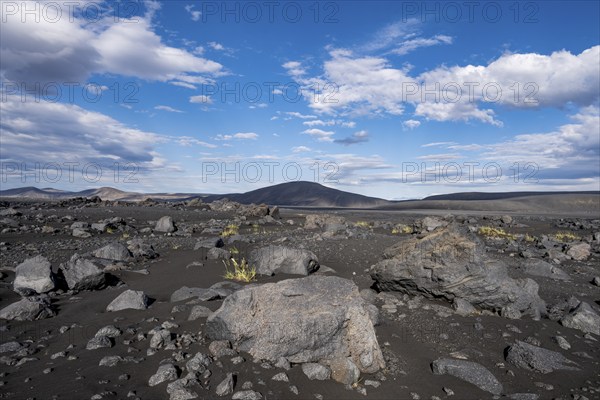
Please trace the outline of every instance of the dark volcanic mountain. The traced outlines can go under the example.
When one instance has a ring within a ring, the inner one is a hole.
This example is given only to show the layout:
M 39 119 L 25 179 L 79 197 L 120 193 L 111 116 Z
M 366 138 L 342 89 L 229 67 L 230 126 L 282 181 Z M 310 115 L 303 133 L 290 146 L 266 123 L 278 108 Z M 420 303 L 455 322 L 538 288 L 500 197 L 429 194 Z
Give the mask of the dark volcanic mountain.
M 372 208 L 392 204 L 391 202 L 385 200 L 342 191 L 326 187 L 317 183 L 307 182 L 289 182 L 267 187 L 244 193 L 239 193 L 212 195 L 183 193 L 154 193 L 148 194 L 132 192 L 126 192 L 108 187 L 84 190 L 79 192 L 62 191 L 48 188 L 40 189 L 33 187 L 18 188 L 0 191 L 0 197 L 13 198 L 24 198 L 50 200 L 62 200 L 75 197 L 89 197 L 98 196 L 104 200 L 140 201 L 149 198 L 157 200 L 187 200 L 199 196 L 205 203 L 226 198 L 230 200 L 245 204 L 253 203 L 257 204 L 264 203 L 271 205 L 317 207 L 366 208 Z
M 102 200 L 140 201 L 150 198 L 160 201 L 182 201 L 199 198 L 206 202 L 225 199 L 245 204 L 263 204 L 293 207 L 339 208 L 373 209 L 403 211 L 409 210 L 436 211 L 440 212 L 444 210 L 511 213 L 560 214 L 596 215 L 600 217 L 600 192 L 517 192 L 493 193 L 471 192 L 431 196 L 421 200 L 389 201 L 334 189 L 313 182 L 289 182 L 242 193 L 218 194 L 180 193 L 148 193 L 128 192 L 108 187 L 72 192 L 46 188 L 25 187 L 0 191 L 0 198 L 15 198 L 54 201 L 77 197 L 88 197 L 99 196 Z
M 240 194 L 210 195 L 202 198 L 205 202 L 209 202 L 220 199 L 226 198 L 230 200 L 245 204 L 253 203 L 258 204 L 263 203 L 272 205 L 295 206 L 318 207 L 372 208 L 390 204 L 392 203 L 382 199 L 370 197 L 329 188 L 319 184 L 311 182 L 290 182 L 276 185 L 275 185 Z

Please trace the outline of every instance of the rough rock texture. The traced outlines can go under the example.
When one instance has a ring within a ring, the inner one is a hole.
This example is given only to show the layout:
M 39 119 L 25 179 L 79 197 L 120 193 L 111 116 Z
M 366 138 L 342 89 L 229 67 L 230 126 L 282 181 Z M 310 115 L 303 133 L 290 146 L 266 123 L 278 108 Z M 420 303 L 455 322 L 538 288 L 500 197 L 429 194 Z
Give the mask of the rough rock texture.
M 92 236 L 87 230 L 80 228 L 74 228 L 72 232 L 72 236 L 79 238 L 88 238 Z
M 264 397 L 260 393 L 252 390 L 242 390 L 244 391 L 239 391 L 233 394 L 232 398 L 230 399 L 235 400 L 260 400 Z
M 369 314 L 355 284 L 343 278 L 326 276 L 312 276 L 245 288 L 236 292 L 227 298 L 219 309 L 208 318 L 205 328 L 206 335 L 213 340 L 230 340 L 237 350 L 248 352 L 256 358 L 276 362 L 281 356 L 294 363 L 316 362 L 349 356 L 361 372 L 372 373 L 384 367 L 384 362 Z
M 202 353 L 198 352 L 195 356 L 188 360 L 186 364 L 186 368 L 188 372 L 199 373 L 203 373 L 212 362 L 209 356 Z
M 55 316 L 55 312 L 49 307 L 49 303 L 45 299 L 32 297 L 30 298 L 24 298 L 17 302 L 11 304 L 1 310 L 0 311 L 0 319 L 23 321 L 28 321 L 39 320 Z
M 263 217 L 269 214 L 269 207 L 265 204 L 255 205 L 254 203 L 249 205 L 241 205 L 238 210 L 238 214 L 243 216 L 250 217 Z
M 60 266 L 68 286 L 72 290 L 92 290 L 104 286 L 106 282 L 105 274 L 101 268 L 90 260 L 83 259 L 75 255 L 70 261 Z
M 170 300 L 172 302 L 177 302 L 190 299 L 191 298 L 196 298 L 202 301 L 207 301 L 220 298 L 220 294 L 216 290 L 209 288 L 198 288 L 184 286 L 172 293 Z
M 580 261 L 586 260 L 590 256 L 591 250 L 591 246 L 586 243 L 577 243 L 579 244 L 572 245 L 566 253 L 569 256 L 575 260 Z
M 344 225 L 346 221 L 344 217 L 328 214 L 311 214 L 306 216 L 304 227 L 306 229 L 318 229 L 327 230 L 328 226 L 340 225 Z
M 116 261 L 128 261 L 132 255 L 127 248 L 123 244 L 119 243 L 111 243 L 93 252 L 93 255 L 98 258 L 106 259 Z
M 193 321 L 199 318 L 205 318 L 212 314 L 212 310 L 204 306 L 200 305 L 196 305 L 191 308 L 189 314 L 188 321 Z
M 317 363 L 303 363 L 302 366 L 302 370 L 305 375 L 311 380 L 326 380 L 330 379 L 331 375 L 331 370 L 327 367 Z
M 37 257 L 29 258 L 15 268 L 15 279 L 13 285 L 14 290 L 18 293 L 24 296 L 49 292 L 54 289 L 55 285 L 53 280 L 53 276 L 51 268 L 51 264 L 44 256 L 35 256 Z
M 506 361 L 518 367 L 542 373 L 549 373 L 555 370 L 578 370 L 576 363 L 568 359 L 561 354 L 557 352 L 549 350 L 520 341 L 516 341 L 514 345 L 508 347 L 505 351 L 506 357 Z
M 26 347 L 24 346 L 18 342 L 14 341 L 10 342 L 8 342 L 1 344 L 0 345 L 0 354 L 7 353 L 11 353 L 16 352 Z
M 102 348 L 110 348 L 114 345 L 112 341 L 109 337 L 100 335 L 101 336 L 96 336 L 88 341 L 86 348 L 88 350 L 94 350 Z
M 437 230 L 422 238 L 412 238 L 386 249 L 384 256 L 388 258 L 372 266 L 371 276 L 376 282 L 376 286 L 383 291 L 398 291 L 410 294 L 420 294 L 429 298 L 444 298 L 450 302 L 459 297 L 477 307 L 496 311 L 510 305 L 521 311 L 531 310 L 535 315 L 545 311 L 545 304 L 538 294 L 538 284 L 530 279 L 513 279 L 508 275 L 506 265 L 502 262 L 490 259 L 486 256 L 484 244 L 464 226 L 452 224 L 445 228 Z
M 280 214 L 280 210 L 278 206 L 274 206 L 270 211 L 270 216 L 275 219 L 279 219 L 281 218 Z
M 233 349 L 232 350 L 231 344 L 229 340 L 217 340 L 209 343 L 209 350 L 212 355 L 217 358 L 228 356 L 233 356 L 238 353 Z
M 476 386 L 482 390 L 489 392 L 495 395 L 500 395 L 503 390 L 503 386 L 490 371 L 483 366 L 477 363 L 470 361 L 443 358 L 435 360 L 432 364 L 432 370 L 434 374 L 439 375 L 447 374 L 468 382 Z
M 452 304 L 453 307 L 457 314 L 463 316 L 468 316 L 477 314 L 477 312 L 476 308 L 472 306 L 469 302 L 461 298 L 455 298 Z
M 226 377 L 222 382 L 218 384 L 215 390 L 215 393 L 219 396 L 224 396 L 229 395 L 233 393 L 235 381 L 234 382 L 234 377 L 232 373 L 228 373 Z
M 134 257 L 148 259 L 153 259 L 159 256 L 158 255 L 151 244 L 146 243 L 141 239 L 137 238 L 131 240 L 127 242 L 128 244 L 128 249 Z
M 206 249 L 210 249 L 215 247 L 220 248 L 221 248 L 225 246 L 223 239 L 220 237 L 214 237 L 216 238 L 211 238 L 199 239 L 195 245 L 193 250 Z
M 107 306 L 106 311 L 118 311 L 126 309 L 135 309 L 142 310 L 147 308 L 148 304 L 148 297 L 142 291 L 126 290 L 117 297 Z
M 420 232 L 421 231 L 431 232 L 441 227 L 444 227 L 448 225 L 448 221 L 443 220 L 439 218 L 433 217 L 426 217 L 417 223 Z
M 172 363 L 167 363 L 159 366 L 158 370 L 154 375 L 149 378 L 148 385 L 151 386 L 155 386 L 166 381 L 171 381 L 177 379 L 178 375 L 176 367 Z
M 354 362 L 349 358 L 343 357 L 332 360 L 326 361 L 328 365 L 331 370 L 331 379 L 346 385 L 351 385 L 355 383 L 359 380 L 360 376 L 360 371 Z
M 276 273 L 282 273 L 302 275 L 306 276 L 314 272 L 319 269 L 319 263 L 316 255 L 310 251 L 304 249 L 300 249 L 284 246 L 276 246 L 272 245 L 251 251 L 249 261 L 256 269 L 258 274 L 267 275 L 273 275 Z
M 207 254 L 207 258 L 211 260 L 227 260 L 231 258 L 231 253 L 227 250 L 222 248 L 214 247 L 208 250 Z
M 563 326 L 580 330 L 587 333 L 592 333 L 600 336 L 600 317 L 592 307 L 587 302 L 582 302 L 567 315 L 560 320 L 560 322 Z
M 158 232 L 171 233 L 177 230 L 176 229 L 176 228 L 171 217 L 169 216 L 162 216 L 157 222 L 155 226 L 154 231 Z
M 524 262 L 524 269 L 527 274 L 536 276 L 540 276 L 558 280 L 570 280 L 570 276 L 560 268 L 540 259 L 529 259 Z

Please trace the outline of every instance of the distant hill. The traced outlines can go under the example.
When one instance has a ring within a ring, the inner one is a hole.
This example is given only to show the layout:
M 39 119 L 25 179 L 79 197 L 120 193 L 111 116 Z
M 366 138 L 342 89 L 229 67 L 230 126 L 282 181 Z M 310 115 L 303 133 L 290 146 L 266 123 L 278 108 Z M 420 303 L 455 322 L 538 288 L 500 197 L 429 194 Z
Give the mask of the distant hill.
M 289 182 L 255 190 L 245 193 L 220 194 L 162 193 L 147 193 L 127 192 L 109 187 L 105 187 L 74 192 L 63 191 L 50 188 L 40 189 L 33 187 L 18 188 L 0 191 L 0 197 L 21 198 L 48 200 L 62 200 L 75 197 L 90 197 L 97 196 L 104 200 L 140 201 L 150 197 L 156 200 L 186 200 L 196 197 L 201 198 L 205 203 L 226 198 L 230 200 L 245 204 L 253 203 L 257 204 L 264 203 L 271 205 L 317 207 L 370 208 L 391 204 L 391 202 L 385 200 L 342 191 L 326 187 L 317 183 L 307 182 Z
M 109 200 L 113 201 L 117 200 L 126 201 L 141 201 L 149 197 L 159 200 L 175 200 L 188 199 L 194 197 L 198 197 L 198 194 L 182 193 L 156 193 L 150 194 L 134 192 L 127 192 L 117 189 L 109 187 L 103 187 L 95 189 L 89 189 L 77 192 L 66 191 L 50 188 L 41 189 L 33 187 L 18 188 L 5 190 L 0 191 L 0 198 L 18 198 L 57 201 L 77 197 L 92 197 L 97 196 L 104 200 Z
M 396 211 L 442 212 L 447 211 L 531 214 L 564 215 L 573 214 L 590 216 L 600 218 L 600 192 L 523 192 L 489 193 L 473 192 L 431 196 L 421 200 L 389 201 L 334 189 L 313 182 L 289 182 L 242 193 L 218 194 L 168 193 L 149 193 L 127 192 L 108 187 L 72 192 L 46 188 L 25 187 L 0 191 L 0 198 L 15 198 L 54 201 L 77 197 L 89 197 L 98 196 L 104 200 L 139 201 L 149 198 L 162 201 L 179 201 L 200 198 L 206 203 L 225 198 L 244 204 L 251 203 L 297 207 L 374 209 Z
M 289 182 L 255 190 L 245 193 L 218 195 L 210 195 L 203 198 L 204 202 L 209 202 L 220 199 L 226 198 L 230 200 L 245 204 L 253 203 L 258 204 L 263 203 L 273 205 L 315 207 L 369 208 L 392 204 L 391 202 L 382 199 L 360 195 L 326 187 L 317 183 L 309 182 Z
M 424 213 L 428 210 L 445 211 L 454 211 L 477 212 L 498 214 L 503 213 L 549 215 L 568 215 L 589 216 L 600 219 L 600 192 L 520 192 L 512 193 L 462 193 L 439 196 L 433 196 L 420 200 L 402 201 L 386 206 L 379 207 L 381 209 L 399 211 L 420 210 Z
M 563 195 L 567 194 L 574 195 L 581 195 L 600 194 L 600 192 L 586 191 L 576 191 L 554 192 L 536 192 L 532 191 L 530 192 L 507 192 L 499 193 L 477 192 L 464 192 L 429 196 L 424 198 L 423 200 L 463 200 L 467 201 L 472 200 L 496 200 L 516 198 L 523 197 L 538 196 L 555 195 L 559 194 Z

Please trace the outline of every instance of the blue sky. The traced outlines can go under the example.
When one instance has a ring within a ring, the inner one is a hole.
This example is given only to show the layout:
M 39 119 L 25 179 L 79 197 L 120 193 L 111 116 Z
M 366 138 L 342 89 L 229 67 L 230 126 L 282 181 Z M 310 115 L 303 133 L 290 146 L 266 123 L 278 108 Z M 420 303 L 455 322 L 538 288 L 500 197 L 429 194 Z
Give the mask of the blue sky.
M 334 188 L 390 199 L 418 198 L 433 194 L 467 191 L 600 190 L 600 50 L 599 1 L 449 2 L 345 1 L 331 2 L 94 1 L 30 1 L 25 9 L 21 1 L 2 1 L 0 76 L 2 80 L 0 155 L 3 188 L 34 186 L 76 190 L 107 185 L 130 191 L 219 193 L 240 192 L 298 179 L 318 182 Z

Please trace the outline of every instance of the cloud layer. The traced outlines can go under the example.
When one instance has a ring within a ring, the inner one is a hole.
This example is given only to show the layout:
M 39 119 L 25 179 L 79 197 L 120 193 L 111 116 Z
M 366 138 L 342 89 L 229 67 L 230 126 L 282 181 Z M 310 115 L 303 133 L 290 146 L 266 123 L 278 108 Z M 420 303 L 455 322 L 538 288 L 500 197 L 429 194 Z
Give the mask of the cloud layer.
M 212 76 L 222 74 L 222 64 L 195 55 L 184 49 L 168 46 L 154 31 L 152 19 L 159 6 L 154 2 L 146 2 L 147 10 L 143 16 L 117 19 L 108 17 L 113 14 L 109 10 L 106 17 L 92 21 L 87 20 L 76 15 L 68 16 L 69 7 L 61 8 L 62 16 L 56 20 L 52 18 L 40 18 L 37 23 L 34 18 L 29 18 L 22 22 L 20 13 L 3 15 L 2 32 L 0 39 L 0 72 L 5 80 L 27 84 L 31 87 L 37 83 L 43 86 L 50 82 L 83 82 L 95 73 L 104 73 L 135 77 L 152 81 L 171 82 L 189 86 L 205 81 Z
M 330 58 L 322 64 L 322 74 L 307 78 L 305 70 L 299 62 L 289 62 L 283 65 L 297 82 L 307 88 L 321 87 L 323 96 L 315 96 L 314 91 L 306 90 L 306 102 L 317 113 L 333 115 L 403 115 L 408 105 L 413 106 L 415 116 L 438 121 L 479 121 L 500 127 L 502 123 L 497 117 L 493 107 L 502 106 L 522 108 L 562 107 L 569 104 L 587 106 L 598 102 L 598 88 L 600 84 L 600 46 L 595 46 L 576 54 L 563 50 L 546 55 L 533 53 L 521 54 L 505 54 L 486 65 L 472 65 L 435 68 L 413 77 L 407 69 L 394 68 L 386 58 L 371 56 L 359 56 L 348 50 L 336 49 L 330 51 Z M 416 124 L 412 123 L 407 128 L 414 128 Z

